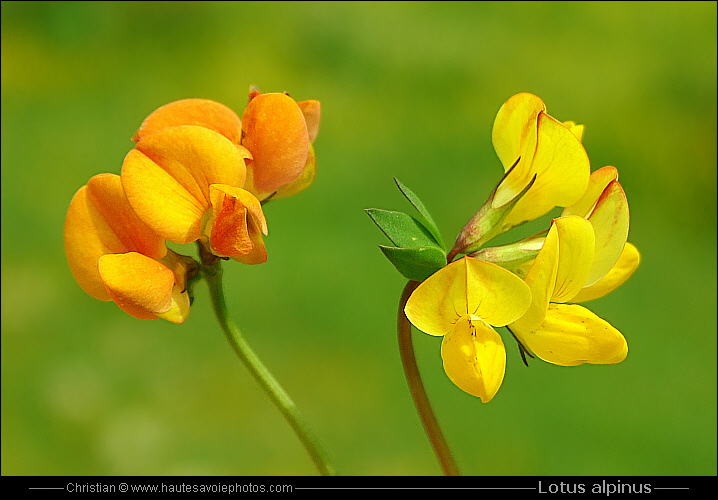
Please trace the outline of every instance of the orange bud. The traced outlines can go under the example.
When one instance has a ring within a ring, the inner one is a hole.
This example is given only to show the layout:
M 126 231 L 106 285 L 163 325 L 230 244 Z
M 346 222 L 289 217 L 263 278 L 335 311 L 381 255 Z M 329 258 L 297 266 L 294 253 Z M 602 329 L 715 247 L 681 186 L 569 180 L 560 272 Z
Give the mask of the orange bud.
M 279 93 L 259 94 L 249 102 L 242 119 L 242 126 L 244 134 L 242 145 L 248 149 L 254 158 L 248 163 L 253 172 L 253 182 L 257 190 L 263 192 L 272 192 L 277 188 L 294 180 L 302 173 L 307 160 L 309 141 L 307 126 L 302 111 L 295 101 L 287 95 Z

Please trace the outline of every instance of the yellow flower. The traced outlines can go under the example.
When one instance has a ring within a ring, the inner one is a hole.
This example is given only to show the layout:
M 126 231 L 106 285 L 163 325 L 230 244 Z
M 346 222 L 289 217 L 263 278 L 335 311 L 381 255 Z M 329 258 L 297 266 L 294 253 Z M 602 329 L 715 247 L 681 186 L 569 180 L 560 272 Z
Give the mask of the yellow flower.
M 609 225 L 597 224 L 594 231 L 594 223 L 606 220 L 598 216 L 592 221 L 576 215 L 568 215 L 554 220 L 542 247 L 524 279 L 531 290 L 532 302 L 524 315 L 517 321 L 510 324 L 509 328 L 522 344 L 543 360 L 557 365 L 572 366 L 584 363 L 599 364 L 611 364 L 620 362 L 626 357 L 628 350 L 626 341 L 622 334 L 610 324 L 582 306 L 568 302 L 593 298 L 608 293 L 627 279 L 638 264 L 639 258 L 634 246 L 625 245 L 625 236 L 619 246 L 620 238 L 605 238 L 600 234 L 607 231 L 615 235 L 619 231 L 611 231 Z M 623 249 L 609 269 L 597 274 L 596 269 L 603 269 L 609 259 L 605 255 L 614 255 L 616 245 Z M 612 242 L 606 245 L 598 244 L 603 238 Z M 621 226 L 620 222 L 611 225 Z M 597 204 L 596 210 L 602 210 Z
M 156 233 L 165 239 L 182 245 L 203 238 L 207 239 L 211 250 L 215 255 L 229 257 L 244 263 L 253 264 L 264 262 L 267 257 L 262 236 L 267 234 L 267 225 L 259 200 L 243 187 L 246 177 L 245 159 L 249 157 L 247 150 L 234 144 L 224 136 L 208 128 L 195 125 L 181 125 L 161 128 L 141 137 L 136 146 L 125 158 L 121 174 L 122 184 L 130 204 L 139 217 Z
M 189 312 L 189 298 L 186 289 L 187 268 L 184 260 L 166 247 L 165 241 L 140 220 L 131 208 L 124 194 L 119 176 L 112 174 L 99 174 L 90 179 L 86 185 L 79 189 L 73 198 L 68 209 L 64 229 L 64 243 L 67 259 L 73 275 L 80 286 L 92 297 L 105 301 L 113 300 L 120 308 L 135 317 L 142 319 L 155 319 L 160 317 L 175 323 L 183 323 Z
M 585 192 L 588 184 L 590 169 L 589 159 L 580 141 L 584 127 L 571 122 L 561 123 L 546 113 L 546 107 L 541 99 L 532 94 L 521 93 L 512 97 L 500 108 L 494 123 L 492 138 L 495 150 L 507 174 L 496 190 L 492 204 L 494 209 L 504 206 L 522 192 L 536 176 L 534 183 L 507 216 L 503 223 L 503 228 L 507 229 L 523 222 L 538 218 L 556 206 L 566 207 L 575 203 Z
M 531 294 L 527 285 L 519 278 L 499 266 L 469 257 L 464 257 L 439 270 L 418 286 L 407 302 L 405 309 L 406 316 L 417 328 L 431 335 L 443 336 L 441 352 L 445 371 L 452 382 L 464 391 L 480 398 L 485 403 L 489 402 L 497 392 L 503 380 L 506 356 L 504 346 L 500 336 L 492 327 L 505 326 L 521 317 L 531 302 Z
M 293 195 L 308 187 L 313 181 L 316 170 L 316 160 L 312 144 L 317 136 L 320 120 L 320 102 L 315 100 L 296 102 L 286 94 L 276 93 L 262 94 L 254 89 L 250 94 L 250 100 L 241 119 L 229 108 L 214 101 L 203 99 L 186 99 L 173 102 L 159 108 L 147 117 L 133 137 L 133 141 L 138 141 L 164 128 L 185 125 L 196 125 L 218 132 L 239 148 L 247 163 L 247 177 L 243 187 L 262 201 L 271 197 L 275 199 Z
M 574 204 L 564 209 L 562 216 L 577 215 L 588 220 L 593 227 L 595 237 L 594 260 L 584 287 L 575 300 L 581 302 L 602 296 L 623 283 L 635 270 L 640 260 L 637 249 L 631 244 L 626 242 L 629 225 L 629 216 L 628 203 L 624 192 L 618 181 L 618 172 L 613 166 L 606 166 L 592 173 L 585 194 Z M 521 277 L 525 276 L 543 245 L 548 230 L 515 243 L 482 249 L 471 256 L 499 264 Z

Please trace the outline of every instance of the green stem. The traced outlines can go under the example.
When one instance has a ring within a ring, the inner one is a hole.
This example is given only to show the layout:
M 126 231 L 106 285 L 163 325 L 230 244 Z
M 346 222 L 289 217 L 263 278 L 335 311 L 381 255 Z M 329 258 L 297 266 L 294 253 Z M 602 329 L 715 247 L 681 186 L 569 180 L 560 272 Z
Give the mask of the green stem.
M 460 475 L 459 471 L 429 402 L 417 365 L 411 335 L 411 324 L 405 314 L 404 308 L 411 294 L 420 283 L 416 281 L 409 281 L 403 291 L 400 301 L 398 312 L 397 330 L 400 354 L 406 377 L 414 402 L 427 435 L 445 476 L 456 476 Z
M 321 475 L 335 475 L 335 469 L 329 462 L 317 436 L 312 431 L 292 400 L 268 370 L 250 347 L 237 326 L 228 314 L 222 286 L 222 276 L 221 261 L 215 261 L 201 265 L 201 273 L 207 282 L 209 287 L 214 312 L 227 339 L 237 356 L 264 390 L 291 426 L 310 455 Z

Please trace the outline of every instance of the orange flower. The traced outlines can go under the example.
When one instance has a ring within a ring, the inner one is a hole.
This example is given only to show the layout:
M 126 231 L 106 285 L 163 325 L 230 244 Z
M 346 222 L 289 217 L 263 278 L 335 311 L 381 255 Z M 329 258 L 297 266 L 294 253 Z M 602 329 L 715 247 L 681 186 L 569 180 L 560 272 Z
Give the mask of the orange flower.
M 165 241 L 142 222 L 131 208 L 122 188 L 120 177 L 113 174 L 99 174 L 90 179 L 86 185 L 79 189 L 73 198 L 68 209 L 64 229 L 64 242 L 67 259 L 72 273 L 79 285 L 92 297 L 105 301 L 113 300 L 122 310 L 139 319 L 155 319 L 160 317 L 175 323 L 183 323 L 189 312 L 189 298 L 186 290 L 187 264 L 182 257 L 167 249 Z
M 224 136 L 241 150 L 247 164 L 247 178 L 243 187 L 262 200 L 286 197 L 300 192 L 312 183 L 316 172 L 316 160 L 312 144 L 316 137 L 320 121 L 320 102 L 315 100 L 296 102 L 286 94 L 278 93 L 262 94 L 254 89 L 250 94 L 250 100 L 241 120 L 231 109 L 219 103 L 204 99 L 187 99 L 173 102 L 159 108 L 147 117 L 133 137 L 133 141 L 138 141 L 164 128 L 185 125 L 195 125 L 210 129 Z
M 217 257 L 230 257 L 246 264 L 258 264 L 268 259 L 262 235 L 267 235 L 267 225 L 259 199 L 289 196 L 307 187 L 313 180 L 316 164 L 311 143 L 318 132 L 320 112 L 319 101 L 296 102 L 285 94 L 263 94 L 252 90 L 243 121 L 226 106 L 210 100 L 192 99 L 177 101 L 161 107 L 146 118 L 133 138 L 137 146 L 125 156 L 121 176 L 102 174 L 94 177 L 76 193 L 68 210 L 65 227 L 65 247 L 71 270 L 81 287 L 99 300 L 114 300 L 122 309 L 139 318 L 146 319 L 161 317 L 180 323 L 187 317 L 189 305 L 186 283 L 188 267 L 196 263 L 191 259 L 167 250 L 165 240 L 183 244 L 199 241 Z
M 267 257 L 262 236 L 267 234 L 267 227 L 260 203 L 254 195 L 242 188 L 246 177 L 245 159 L 250 156 L 246 149 L 233 143 L 221 134 L 203 126 L 183 125 L 162 128 L 141 138 L 134 149 L 125 158 L 121 172 L 122 183 L 129 202 L 135 212 L 152 230 L 163 238 L 179 244 L 186 244 L 203 238 L 208 240 L 211 251 L 216 255 L 233 258 L 244 263 L 253 264 L 264 262 Z

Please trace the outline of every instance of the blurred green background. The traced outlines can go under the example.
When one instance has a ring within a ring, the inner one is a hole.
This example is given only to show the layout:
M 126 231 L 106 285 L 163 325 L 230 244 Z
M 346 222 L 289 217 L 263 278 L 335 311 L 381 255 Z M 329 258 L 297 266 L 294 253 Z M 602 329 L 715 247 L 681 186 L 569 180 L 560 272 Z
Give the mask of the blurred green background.
M 631 280 L 612 294 L 588 306 L 625 333 L 631 353 L 622 365 L 561 368 L 536 360 L 524 368 L 513 340 L 507 339 L 507 372 L 499 395 L 487 406 L 456 388 L 443 374 L 439 339 L 415 332 L 415 348 L 429 395 L 463 474 L 499 475 L 716 475 L 716 3 L 28 3 L 2 2 L 2 474 L 313 474 L 317 472 L 292 431 L 235 357 L 214 320 L 204 284 L 199 286 L 189 319 L 182 325 L 134 319 L 111 304 L 93 300 L 74 282 L 63 256 L 62 233 L 65 211 L 74 192 L 97 172 L 119 172 L 133 133 L 147 114 L 164 103 L 187 97 L 211 98 L 242 112 L 250 85 L 322 102 L 322 123 L 317 141 L 318 175 L 312 187 L 296 197 L 267 204 L 269 262 L 253 267 L 227 263 L 225 284 L 231 311 L 253 347 L 298 404 L 323 441 L 341 475 L 441 474 L 409 396 L 397 350 L 395 328 L 396 305 L 405 281 L 376 248 L 385 239 L 362 210 L 367 207 L 409 210 L 391 178 L 396 176 L 423 198 L 449 243 L 486 198 L 503 171 L 490 143 L 495 112 L 511 95 L 523 91 L 539 94 L 554 117 L 586 124 L 584 143 L 594 168 L 615 164 L 631 204 L 631 240 L 642 251 L 642 264 Z

